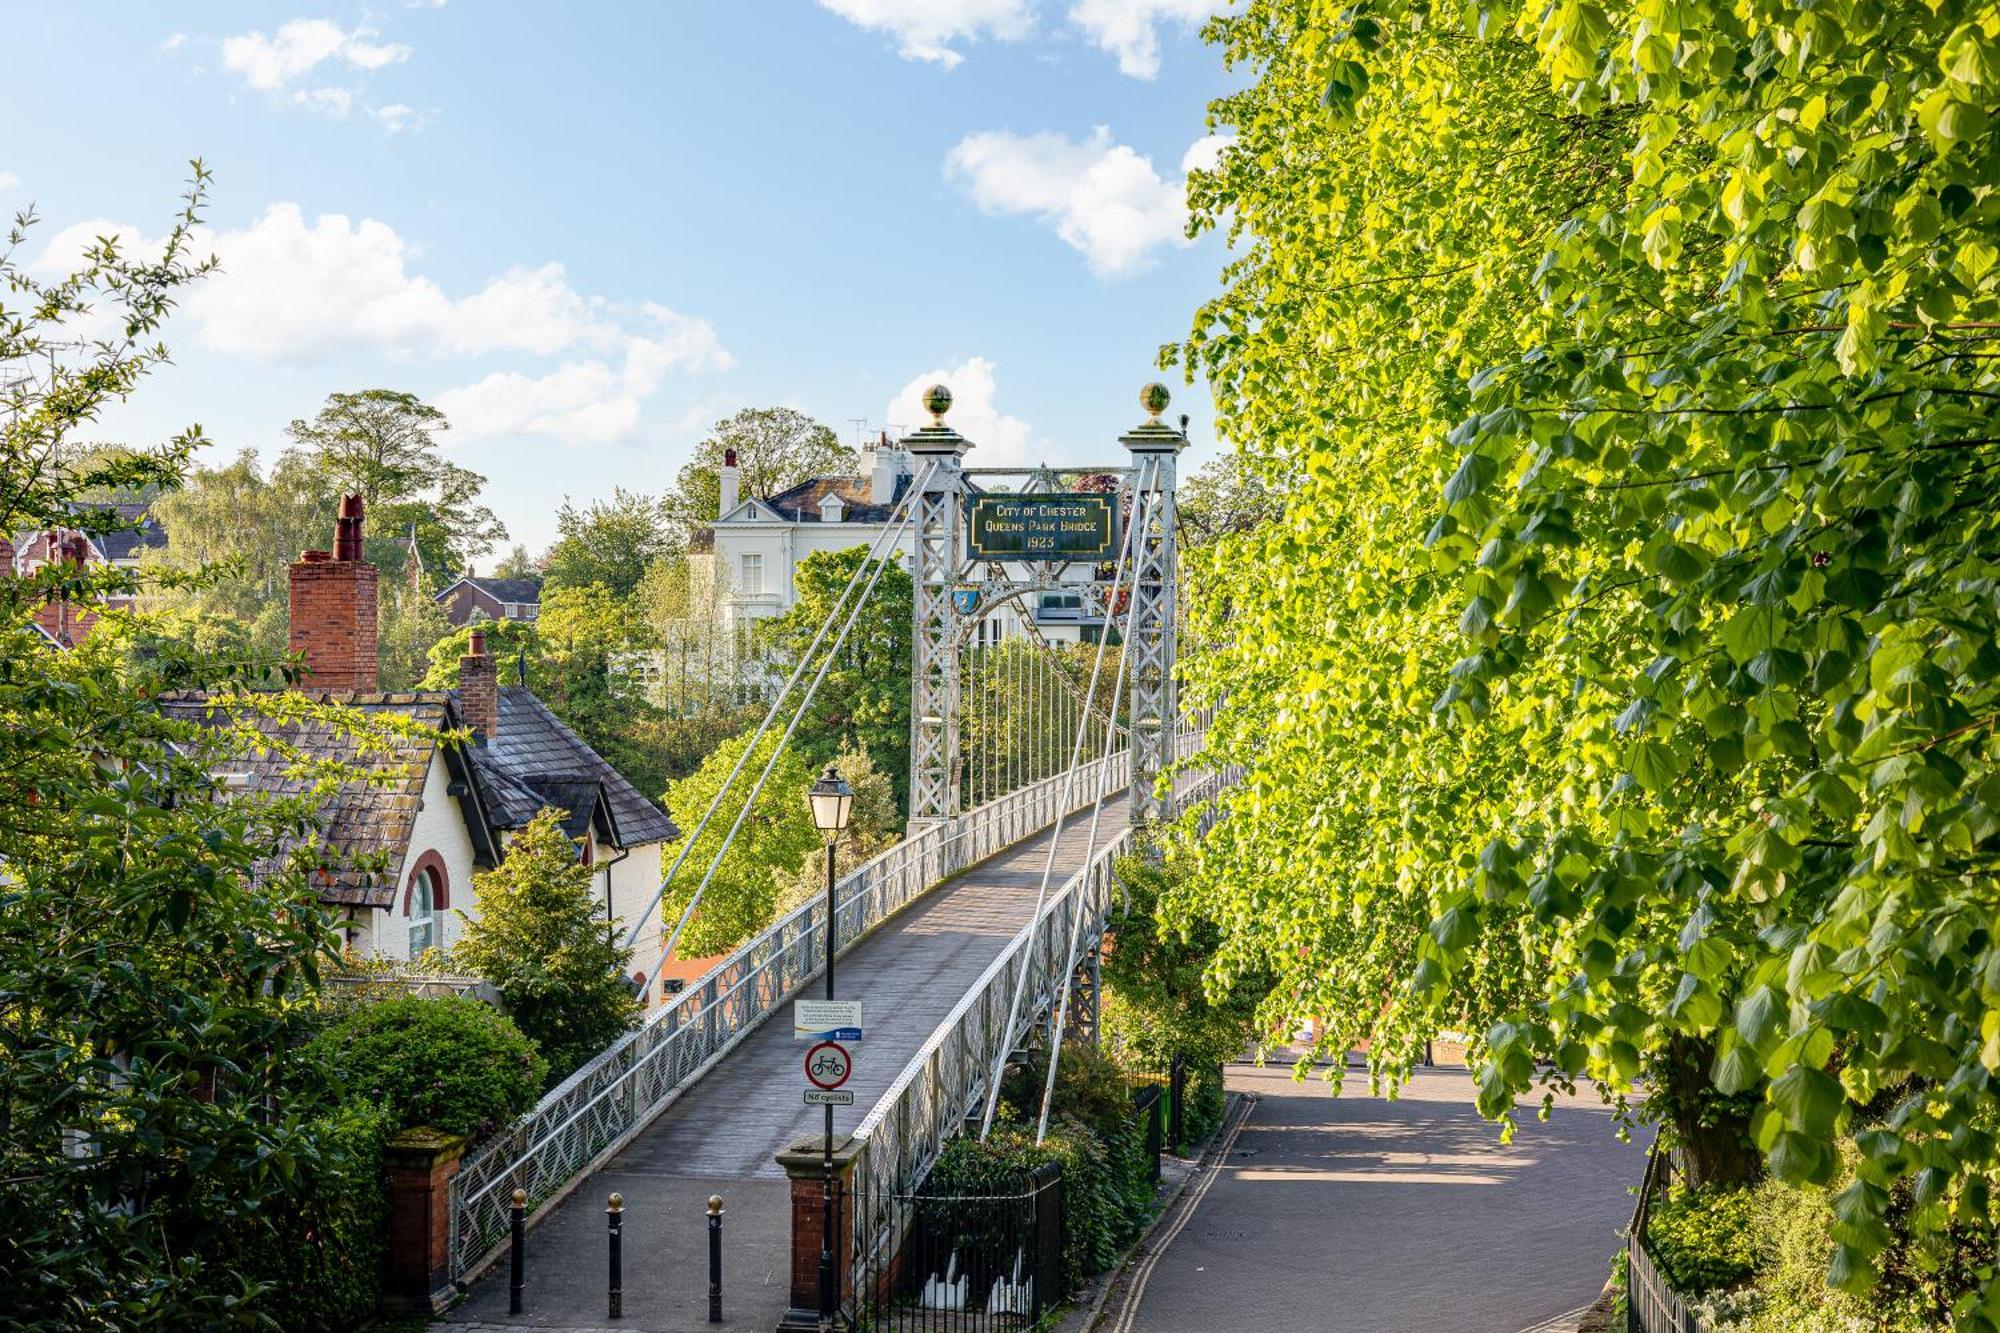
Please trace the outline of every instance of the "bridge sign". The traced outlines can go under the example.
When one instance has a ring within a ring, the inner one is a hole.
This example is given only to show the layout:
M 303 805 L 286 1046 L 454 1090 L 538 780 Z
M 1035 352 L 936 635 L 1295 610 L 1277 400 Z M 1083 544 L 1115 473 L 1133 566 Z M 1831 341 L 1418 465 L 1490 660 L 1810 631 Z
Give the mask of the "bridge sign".
M 993 494 L 968 497 L 967 553 L 972 560 L 1101 562 L 1115 558 L 1118 547 L 1118 512 L 1113 496 L 1093 493 L 1057 494 Z
M 828 1090 L 809 1088 L 804 1091 L 804 1105 L 843 1106 L 850 1106 L 854 1104 L 854 1093 L 848 1089 Z
M 801 999 L 794 1002 L 794 1035 L 796 1040 L 825 1041 L 856 1041 L 862 1038 L 862 1004 L 860 1000 L 825 1000 Z
M 845 1047 L 834 1041 L 823 1041 L 809 1048 L 804 1062 L 807 1080 L 817 1089 L 828 1091 L 839 1088 L 847 1082 L 851 1075 L 853 1066 L 851 1055 Z

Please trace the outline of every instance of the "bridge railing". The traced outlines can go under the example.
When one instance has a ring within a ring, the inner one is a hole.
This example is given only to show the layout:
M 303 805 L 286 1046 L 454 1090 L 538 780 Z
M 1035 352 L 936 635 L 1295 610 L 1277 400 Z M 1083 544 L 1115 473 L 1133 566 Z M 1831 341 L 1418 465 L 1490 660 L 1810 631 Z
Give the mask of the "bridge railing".
M 450 1184 L 449 1241 L 451 1279 L 467 1282 L 497 1256 L 508 1231 L 512 1194 L 519 1187 L 537 1214 L 561 1199 L 572 1185 L 631 1140 L 742 1039 L 821 972 L 825 903 L 817 897 L 780 918 L 542 1098 L 536 1107 L 470 1154 Z M 1129 780 L 1129 755 L 1121 752 L 1079 767 L 1073 783 L 1060 773 L 961 814 L 949 832 L 943 824 L 919 832 L 848 873 L 835 886 L 842 952 L 957 870 L 984 859 L 1052 823 L 1059 814 L 1121 790 Z
M 888 1270 L 910 1222 L 906 1205 L 949 1139 L 960 1132 L 984 1104 L 993 1070 L 1003 1057 L 1021 1048 L 1033 1026 L 1045 1021 L 1065 981 L 1101 942 L 1115 886 L 1115 863 L 1134 848 L 1129 827 L 1110 839 L 1046 901 L 1036 920 L 1021 929 L 1000 956 L 993 961 L 905 1067 L 854 1132 L 858 1145 L 853 1171 L 855 1213 L 850 1290 L 860 1291 L 869 1274 Z M 1208 803 L 1241 774 L 1233 767 L 1183 775 L 1175 780 L 1177 800 L 1184 807 Z M 1195 732 L 1177 738 L 1178 759 L 1197 752 L 1203 737 Z M 1200 818 L 1204 830 L 1214 821 L 1212 806 Z M 1018 1006 L 1012 993 L 1018 983 L 1024 988 Z

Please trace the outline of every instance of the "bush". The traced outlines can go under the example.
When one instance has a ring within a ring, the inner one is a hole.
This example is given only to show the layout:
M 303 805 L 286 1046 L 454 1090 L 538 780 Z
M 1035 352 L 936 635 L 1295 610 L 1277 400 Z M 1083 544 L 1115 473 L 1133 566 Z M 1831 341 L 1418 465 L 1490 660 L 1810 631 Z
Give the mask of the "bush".
M 400 997 L 361 1007 L 330 1024 L 313 1045 L 327 1058 L 350 1093 L 383 1104 L 393 1129 L 427 1127 L 478 1138 L 505 1124 L 536 1103 L 548 1068 L 534 1044 L 506 1017 L 485 1004 L 464 997 Z
M 252 1229 L 244 1258 L 254 1279 L 271 1284 L 260 1306 L 283 1329 L 308 1333 L 354 1328 L 373 1314 L 379 1301 L 382 1263 L 386 1248 L 387 1207 L 383 1181 L 382 1152 L 391 1125 L 384 1109 L 352 1101 L 311 1126 L 322 1152 L 319 1161 L 302 1172 L 297 1206 Z
M 1031 1133 L 1009 1126 L 997 1127 L 985 1143 L 968 1136 L 949 1141 L 923 1184 L 925 1194 L 966 1197 L 1024 1193 L 1035 1171 L 1052 1162 L 1062 1168 L 1063 1278 L 1067 1291 L 1078 1291 L 1087 1278 L 1110 1267 L 1123 1247 L 1114 1236 L 1109 1173 L 1104 1145 L 1086 1127 L 1068 1121 L 1036 1146 Z
M 1693 1296 L 1738 1284 L 1753 1276 L 1759 1262 L 1753 1225 L 1755 1197 L 1748 1188 L 1690 1190 L 1678 1184 L 1669 1187 L 1653 1204 L 1646 1227 L 1646 1245 L 1665 1277 L 1682 1295 Z

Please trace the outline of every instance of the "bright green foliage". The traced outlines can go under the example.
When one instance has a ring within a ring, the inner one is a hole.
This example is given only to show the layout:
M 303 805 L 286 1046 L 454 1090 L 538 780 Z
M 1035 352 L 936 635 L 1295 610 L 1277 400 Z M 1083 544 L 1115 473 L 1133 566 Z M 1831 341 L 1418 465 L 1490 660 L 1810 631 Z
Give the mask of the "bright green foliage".
M 841 751 L 832 764 L 836 772 L 854 790 L 848 828 L 836 839 L 835 876 L 842 877 L 901 839 L 905 822 L 897 806 L 890 777 L 876 768 L 866 753 L 852 748 Z M 780 910 L 825 893 L 825 864 L 823 852 L 810 853 L 790 878 L 780 897 Z
M 1748 1278 L 1757 1266 L 1758 1250 L 1754 1227 L 1754 1193 L 1747 1187 L 1725 1187 L 1696 1190 L 1676 1184 L 1655 1201 L 1649 1211 L 1646 1235 L 1647 1249 L 1678 1293 L 1691 1296 L 1731 1286 Z
M 676 950 L 682 958 L 703 957 L 732 949 L 773 920 L 782 888 L 822 845 L 805 797 L 814 776 L 789 745 L 779 756 L 726 855 L 722 858 Z M 776 728 L 762 739 L 692 849 L 666 895 L 662 909 L 668 922 L 676 922 L 709 871 L 779 740 Z M 686 840 L 691 835 L 751 739 L 745 734 L 720 744 L 691 776 L 674 782 L 666 792 L 665 805 Z M 684 843 L 678 841 L 663 850 L 666 865 L 672 865 Z
M 628 954 L 615 943 L 614 925 L 604 919 L 592 868 L 581 861 L 576 844 L 564 834 L 554 811 L 545 808 L 512 838 L 500 867 L 474 876 L 475 915 L 468 917 L 464 936 L 453 950 L 454 961 L 490 981 L 499 991 L 510 1017 L 548 1061 L 550 1083 L 559 1081 L 626 1031 L 637 1018 L 638 1006 L 622 973 Z
M 593 501 L 581 509 L 566 500 L 556 515 L 561 536 L 548 553 L 543 566 L 548 583 L 543 600 L 555 588 L 601 586 L 617 599 L 630 599 L 652 563 L 674 551 L 663 501 L 616 487 L 610 501 Z
M 410 690 L 428 673 L 431 650 L 440 639 L 454 631 L 450 622 L 427 588 L 413 589 L 398 579 L 381 590 L 378 621 L 378 681 L 382 690 Z
M 740 498 L 769 496 L 814 476 L 852 474 L 856 464 L 856 452 L 841 443 L 832 429 L 791 408 L 744 408 L 715 424 L 678 473 L 674 490 L 662 498 L 675 547 L 684 547 L 690 532 L 718 518 L 719 482 L 717 471 L 729 450 L 737 452 Z
M 1113 940 L 1102 965 L 1104 1036 L 1133 1069 L 1158 1073 L 1179 1055 L 1195 1068 L 1207 1069 L 1241 1056 L 1254 1037 L 1257 1004 L 1266 988 L 1252 979 L 1211 1000 L 1201 981 L 1221 934 L 1212 924 L 1181 921 L 1163 924 L 1158 916 L 1162 894 L 1185 873 L 1183 867 L 1133 855 L 1117 865 L 1118 889 L 1107 925 Z
M 334 939 L 299 866 L 281 854 L 343 772 L 297 762 L 297 796 L 225 798 L 212 775 L 251 735 L 224 715 L 210 728 L 163 718 L 154 701 L 165 688 L 199 685 L 225 698 L 273 667 L 270 658 L 215 657 L 165 635 L 138 652 L 116 633 L 53 653 L 25 625 L 51 594 L 83 603 L 156 586 L 146 572 L 57 565 L 24 579 L 0 570 L 0 1062 L 0 1305 L 8 1328 L 75 1330 L 221 1326 L 276 1313 L 318 1292 L 273 1292 L 257 1219 L 303 1215 L 325 1173 L 344 1170 L 345 1134 L 327 1118 L 334 1101 L 315 1064 L 298 1051 L 315 1013 L 310 996 Z M 186 475 L 199 428 L 156 450 L 79 452 L 74 436 L 131 393 L 167 353 L 150 340 L 182 290 L 211 266 L 189 253 L 207 176 L 198 163 L 186 206 L 159 254 L 140 261 L 99 240 L 71 276 L 44 280 L 16 262 L 32 223 L 21 218 L 0 254 L 0 363 L 24 371 L 0 390 L 0 533 L 71 525 L 80 498 L 171 490 Z M 108 341 L 76 348 L 74 317 L 88 307 L 102 317 Z M 297 707 L 339 725 L 339 712 Z
M 380 1107 L 350 1101 L 313 1124 L 322 1148 L 318 1159 L 300 1164 L 298 1205 L 242 1218 L 233 1240 L 247 1270 L 271 1288 L 268 1313 L 285 1333 L 314 1333 L 363 1327 L 375 1313 L 381 1294 L 381 1272 L 388 1239 L 388 1211 L 382 1162 L 389 1117 Z
M 1484 1031 L 1481 1101 L 1496 1116 L 1536 1080 L 1535 1057 L 1622 1089 L 1642 1072 L 1706 1071 L 1707 1091 L 1756 1099 L 1754 1126 L 1713 1114 L 1675 1122 L 1701 1174 L 1723 1174 L 1744 1133 L 1781 1178 L 1826 1183 L 1860 1106 L 1882 1097 L 1888 1125 L 1866 1135 L 1829 1272 L 1843 1288 L 1869 1284 L 1892 1183 L 1929 1181 L 1909 1228 L 1990 1224 L 2000 1043 L 2000 944 L 1991 933 L 2000 814 L 1996 403 L 2000 403 L 2000 136 L 1985 131 L 2000 91 L 2000 11 L 1989 2 L 1820 7 L 1559 3 L 1540 9 L 1433 10 L 1403 1 L 1357 10 L 1264 0 L 1214 29 L 1255 83 L 1214 108 L 1239 141 L 1191 187 L 1204 223 L 1238 228 L 1246 246 L 1183 351 L 1217 386 L 1221 431 L 1288 489 L 1284 520 L 1198 552 L 1196 698 L 1229 697 L 1215 748 L 1251 765 L 1183 903 L 1225 929 L 1212 986 L 1267 965 L 1279 981 L 1272 1007 L 1326 1016 L 1336 1042 L 1371 1034 L 1377 1067 L 1395 1072 L 1438 1025 Z M 1959 1309 L 1969 1326 L 1991 1323 L 1998 1290 Z M 1666 1061 L 1676 1040 L 1705 1058 Z
M 428 1128 L 477 1138 L 505 1125 L 534 1104 L 543 1088 L 548 1065 L 535 1046 L 504 1014 L 472 998 L 403 996 L 356 1007 L 331 1024 L 312 1042 L 315 1052 L 327 1059 L 349 1094 L 387 1106 L 394 1129 Z
M 848 746 L 858 746 L 895 782 L 898 804 L 906 801 L 910 718 L 913 606 L 913 586 L 909 573 L 893 559 L 886 560 L 867 603 L 862 606 L 794 735 L 792 746 L 816 772 Z M 759 634 L 782 669 L 788 670 L 802 658 L 858 569 L 864 586 L 876 571 L 867 561 L 868 547 L 858 546 L 835 552 L 815 552 L 800 561 L 794 573 L 795 603 L 784 615 L 758 625 Z M 813 654 L 804 681 L 810 684 L 839 630 L 838 621 Z M 843 607 L 842 622 L 854 607 L 861 591 L 859 585 Z

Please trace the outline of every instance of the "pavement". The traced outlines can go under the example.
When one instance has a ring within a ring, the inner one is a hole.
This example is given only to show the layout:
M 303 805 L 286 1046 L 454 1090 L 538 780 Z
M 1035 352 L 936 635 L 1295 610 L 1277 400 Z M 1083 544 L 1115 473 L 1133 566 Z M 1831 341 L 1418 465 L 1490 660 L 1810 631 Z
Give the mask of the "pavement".
M 485 1328 L 623 1329 L 651 1333 L 694 1333 L 720 1327 L 773 1329 L 787 1306 L 790 1188 L 775 1153 L 802 1136 L 823 1133 L 824 1111 L 803 1105 L 802 1046 L 793 1039 L 788 1006 L 750 1035 L 596 1175 L 587 1180 L 528 1234 L 524 1314 L 509 1317 L 505 1259 L 484 1276 L 438 1328 L 463 1333 Z M 906 910 L 840 958 L 835 977 L 839 997 L 862 1000 L 865 1039 L 855 1045 L 854 1106 L 835 1109 L 835 1140 L 848 1135 L 1032 913 L 1052 839 L 1047 830 L 969 869 Z M 707 1324 L 706 1198 L 713 1192 L 724 1197 L 724 1325 Z M 624 1317 L 614 1324 L 607 1318 L 606 1198 L 613 1190 L 624 1195 Z M 1083 865 L 1087 841 L 1088 812 L 1066 821 L 1050 881 L 1052 891 Z M 1107 800 L 1098 833 L 1099 847 L 1124 828 L 1126 800 Z
M 1589 1092 L 1559 1101 L 1546 1124 L 1534 1120 L 1535 1102 L 1524 1102 L 1519 1131 L 1508 1146 L 1474 1108 L 1472 1083 L 1463 1068 L 1420 1072 L 1397 1100 L 1370 1097 L 1363 1071 L 1350 1071 L 1348 1090 L 1335 1099 L 1321 1082 L 1294 1083 L 1288 1068 L 1231 1066 L 1227 1086 L 1246 1100 L 1220 1133 L 1199 1173 L 1114 1280 L 1095 1333 L 1212 1333 L 1226 1329 L 1297 1330 L 1303 1333 L 1497 1333 L 1571 1329 L 1602 1288 L 1645 1160 L 1639 1144 L 1619 1144 L 1610 1112 Z

